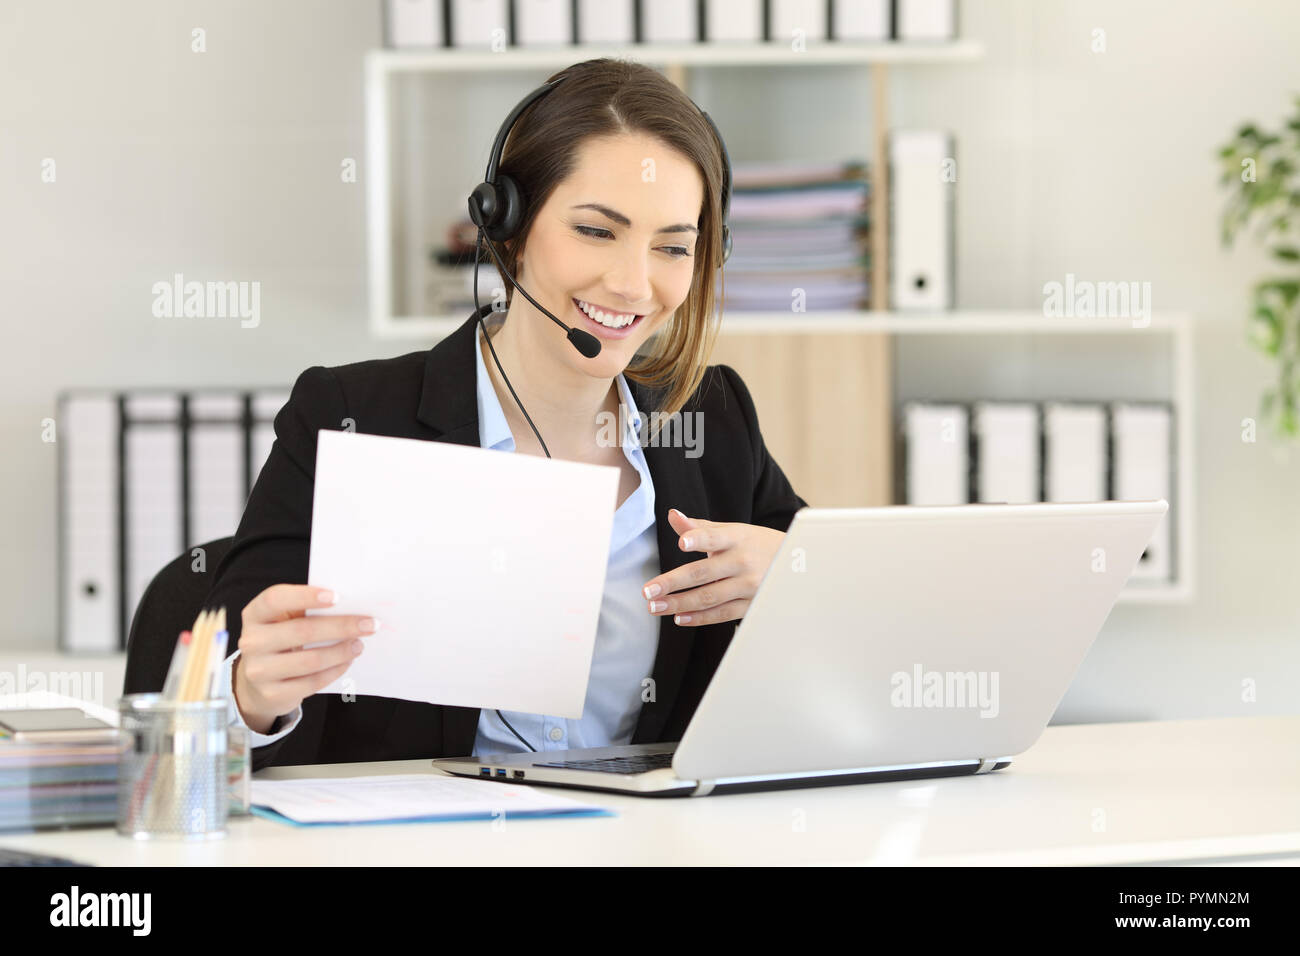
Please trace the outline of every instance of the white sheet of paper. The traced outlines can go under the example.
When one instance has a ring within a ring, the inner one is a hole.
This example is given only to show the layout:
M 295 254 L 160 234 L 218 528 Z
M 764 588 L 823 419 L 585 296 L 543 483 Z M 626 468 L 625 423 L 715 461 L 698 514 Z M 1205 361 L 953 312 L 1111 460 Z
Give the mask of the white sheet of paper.
M 364 614 L 380 619 L 380 631 L 362 638 L 366 648 L 343 675 L 320 692 L 381 696 L 447 705 L 509 710 L 578 719 L 582 715 L 607 567 L 619 469 L 448 443 L 323 430 L 319 431 L 308 583 L 337 591 L 339 603 L 307 614 Z
M 518 784 L 505 784 L 438 774 L 403 774 L 326 778 L 298 778 L 251 781 L 251 803 L 268 807 L 299 823 L 354 822 L 474 815 L 497 817 L 514 813 L 567 813 L 596 810 L 601 807 Z

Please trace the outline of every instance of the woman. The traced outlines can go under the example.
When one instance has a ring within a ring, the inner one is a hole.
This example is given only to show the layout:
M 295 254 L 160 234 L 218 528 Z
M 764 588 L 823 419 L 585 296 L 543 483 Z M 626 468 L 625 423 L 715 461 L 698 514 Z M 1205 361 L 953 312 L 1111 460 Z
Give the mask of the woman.
M 722 259 L 725 154 L 712 126 L 690 99 L 652 68 L 603 58 L 574 65 L 550 78 L 563 81 L 520 113 L 505 144 L 499 171 L 518 183 L 525 203 L 515 236 L 494 248 L 509 277 L 505 314 L 493 313 L 487 342 L 476 315 L 428 352 L 302 372 L 275 421 L 276 439 L 206 603 L 242 608 L 241 620 L 230 626 L 233 655 L 227 673 L 241 718 L 250 727 L 254 766 L 413 758 L 679 740 L 798 508 L 805 506 L 763 444 L 750 394 L 734 369 L 705 365 L 717 332 L 714 285 Z M 584 713 L 578 720 L 368 697 L 312 696 L 344 673 L 365 642 L 385 637 L 359 615 L 304 615 L 332 603 L 329 591 L 299 583 L 307 577 L 317 430 L 344 427 L 362 432 L 479 446 L 617 467 L 621 472 L 606 580 Z M 599 354 L 587 358 L 535 303 L 600 340 Z M 649 419 L 687 424 L 665 435 L 645 427 Z M 612 442 L 609 421 L 630 423 Z M 338 642 L 305 651 L 303 644 Z

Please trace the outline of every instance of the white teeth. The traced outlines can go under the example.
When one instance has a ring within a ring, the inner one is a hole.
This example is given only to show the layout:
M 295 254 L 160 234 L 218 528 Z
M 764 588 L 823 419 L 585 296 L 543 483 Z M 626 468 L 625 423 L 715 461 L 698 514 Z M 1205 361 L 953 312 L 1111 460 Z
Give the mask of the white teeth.
M 601 324 L 611 328 L 621 328 L 631 324 L 636 318 L 635 314 L 621 315 L 612 315 L 596 308 L 581 300 L 577 300 L 579 304 L 579 308 L 590 317 Z

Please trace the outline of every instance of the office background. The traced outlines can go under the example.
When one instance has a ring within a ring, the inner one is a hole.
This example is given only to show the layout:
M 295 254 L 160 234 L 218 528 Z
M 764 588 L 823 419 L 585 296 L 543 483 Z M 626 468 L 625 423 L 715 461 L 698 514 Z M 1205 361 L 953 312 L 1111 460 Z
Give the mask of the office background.
M 383 44 L 381 5 L 375 1 L 99 4 L 0 1 L 0 253 L 7 366 L 0 415 L 4 447 L 0 517 L 9 538 L 0 553 L 0 591 L 9 613 L 0 648 L 6 659 L 48 660 L 57 632 L 56 446 L 41 441 L 42 420 L 56 416 L 56 394 L 69 387 L 249 386 L 290 383 L 302 368 L 405 353 L 428 343 L 376 339 L 368 327 L 363 55 Z M 973 62 L 897 68 L 889 99 L 893 125 L 949 129 L 958 143 L 956 290 L 962 309 L 1042 309 L 1043 283 L 1073 275 L 1098 280 L 1150 282 L 1155 309 L 1194 316 L 1196 595 L 1187 603 L 1118 605 L 1057 714 L 1063 722 L 1293 713 L 1300 698 L 1300 611 L 1292 585 L 1300 519 L 1294 500 L 1300 449 L 1240 437 L 1275 369 L 1245 342 L 1249 285 L 1271 268 L 1262 249 L 1246 242 L 1230 253 L 1219 245 L 1218 147 L 1245 118 L 1276 125 L 1300 87 L 1292 37 L 1300 33 L 1300 8 L 1280 1 L 1241 8 L 1204 0 L 1175 4 L 992 1 L 960 3 L 960 34 L 982 42 L 985 54 Z M 735 159 L 828 159 L 853 153 L 855 140 L 825 69 L 701 73 L 691 92 L 720 123 Z M 481 169 L 499 120 L 526 89 L 521 76 L 504 73 L 449 81 L 448 94 L 461 102 L 457 137 L 438 146 L 454 176 Z M 179 272 L 196 279 L 260 282 L 262 318 L 255 329 L 229 319 L 160 319 L 151 314 L 152 284 Z M 358 183 L 341 182 L 339 164 L 350 157 L 359 164 Z M 40 183 L 41 163 L 57 160 L 57 183 Z M 190 52 L 194 27 L 206 30 L 206 53 Z M 1095 28 L 1105 29 L 1105 53 L 1090 49 Z M 1257 700 L 1243 701 L 1242 681 L 1256 681 Z

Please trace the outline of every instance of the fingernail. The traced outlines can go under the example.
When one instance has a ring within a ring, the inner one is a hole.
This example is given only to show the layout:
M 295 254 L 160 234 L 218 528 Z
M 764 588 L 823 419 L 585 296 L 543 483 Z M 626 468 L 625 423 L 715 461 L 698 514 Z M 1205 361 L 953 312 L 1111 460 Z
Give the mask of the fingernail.
M 661 601 L 651 601 L 650 608 L 651 612 L 657 612 L 666 610 L 667 606 L 667 602 Z
M 683 540 L 683 545 L 686 550 L 691 550 L 693 547 L 693 537 L 688 536 Z
M 360 630 L 364 633 L 371 633 L 378 630 L 379 622 L 374 618 L 363 618 L 358 623 Z
M 659 584 L 655 583 L 648 586 L 643 590 L 643 592 L 647 600 L 652 599 L 660 594 L 662 589 Z
M 358 655 L 362 652 L 364 645 L 362 641 L 358 640 L 354 640 L 351 645 L 351 651 L 354 656 Z
M 674 622 L 679 625 L 687 623 L 691 620 L 691 615 L 687 614 L 679 614 L 674 617 Z
M 323 590 L 318 592 L 317 597 L 319 603 L 326 604 L 333 604 L 337 602 L 337 595 L 334 591 L 328 590 Z

